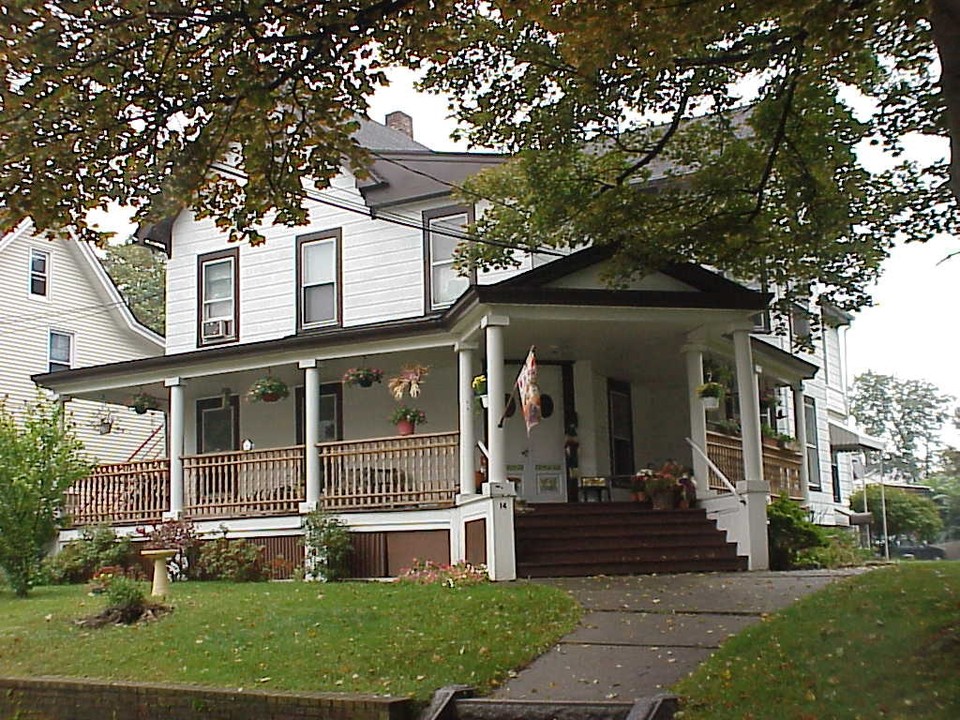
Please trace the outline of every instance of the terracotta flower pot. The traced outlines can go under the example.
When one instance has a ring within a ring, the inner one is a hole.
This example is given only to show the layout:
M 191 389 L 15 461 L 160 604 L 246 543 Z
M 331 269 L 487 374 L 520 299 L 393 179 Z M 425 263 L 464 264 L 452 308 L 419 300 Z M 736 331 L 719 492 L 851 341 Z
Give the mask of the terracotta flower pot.
M 280 398 L 279 394 L 270 392 L 266 392 L 261 394 L 260 398 L 262 402 L 277 402 Z
M 402 420 L 396 423 L 396 433 L 401 436 L 406 436 L 414 434 L 415 430 L 415 424 L 408 420 Z

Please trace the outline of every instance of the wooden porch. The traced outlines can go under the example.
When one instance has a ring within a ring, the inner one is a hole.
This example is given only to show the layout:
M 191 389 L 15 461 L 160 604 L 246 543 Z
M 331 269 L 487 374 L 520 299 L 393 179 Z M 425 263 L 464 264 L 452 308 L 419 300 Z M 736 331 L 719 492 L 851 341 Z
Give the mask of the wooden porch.
M 447 432 L 394 437 L 322 443 L 316 447 L 320 457 L 322 482 L 320 504 L 323 509 L 337 512 L 382 510 L 451 505 L 459 488 L 458 467 L 459 432 Z M 305 446 L 184 456 L 184 518 L 194 520 L 297 514 L 306 497 L 304 474 Z M 97 466 L 90 476 L 72 486 L 66 496 L 66 511 L 72 526 L 99 524 L 152 524 L 160 522 L 170 507 L 170 465 L 167 459 L 159 459 Z
M 445 432 L 322 443 L 318 445 L 321 479 L 320 508 L 334 512 L 351 512 L 451 506 L 459 489 L 459 432 Z M 183 456 L 184 490 L 183 518 L 198 520 L 295 515 L 306 498 L 304 445 L 289 447 Z M 152 524 L 160 522 L 170 507 L 170 467 L 166 458 L 97 466 L 88 478 L 76 483 L 66 494 L 66 511 L 73 526 L 100 524 Z M 795 500 L 803 497 L 800 475 L 802 455 L 766 439 L 763 446 L 764 473 L 774 496 L 785 492 Z M 743 479 L 741 438 L 710 431 L 707 435 L 708 455 L 732 483 Z M 727 491 L 721 480 L 711 472 L 709 488 L 720 493 Z
M 802 459 L 801 454 L 787 447 L 781 447 L 771 439 L 763 438 L 762 449 L 764 479 L 770 484 L 771 496 L 778 496 L 785 493 L 792 499 L 800 500 L 804 498 L 800 472 Z M 740 437 L 727 435 L 717 432 L 707 430 L 707 453 L 712 462 L 720 469 L 731 483 L 735 484 L 744 479 L 742 441 Z M 714 491 L 724 493 L 728 491 L 718 476 L 710 471 L 709 488 Z

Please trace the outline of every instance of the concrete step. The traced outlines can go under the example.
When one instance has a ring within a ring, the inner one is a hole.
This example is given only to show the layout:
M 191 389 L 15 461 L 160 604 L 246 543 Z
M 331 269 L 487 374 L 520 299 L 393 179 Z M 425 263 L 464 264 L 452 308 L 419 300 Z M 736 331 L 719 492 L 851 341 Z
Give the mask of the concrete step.
M 620 562 L 608 562 L 594 557 L 590 562 L 517 563 L 517 577 L 533 578 L 541 577 L 581 577 L 595 575 L 621 575 L 666 574 L 710 572 L 735 572 L 747 570 L 747 558 L 738 556 L 731 558 L 693 558 Z

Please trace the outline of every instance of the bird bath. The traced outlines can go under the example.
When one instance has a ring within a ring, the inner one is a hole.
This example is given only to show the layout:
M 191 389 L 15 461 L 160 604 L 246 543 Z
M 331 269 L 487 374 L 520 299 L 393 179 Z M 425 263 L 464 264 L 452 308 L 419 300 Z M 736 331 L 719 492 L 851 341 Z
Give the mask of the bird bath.
M 141 556 L 154 560 L 154 571 L 152 588 L 151 592 L 152 596 L 163 597 L 168 593 L 169 587 L 169 580 L 167 568 L 167 561 L 178 552 L 174 549 L 156 549 L 152 550 L 142 550 Z

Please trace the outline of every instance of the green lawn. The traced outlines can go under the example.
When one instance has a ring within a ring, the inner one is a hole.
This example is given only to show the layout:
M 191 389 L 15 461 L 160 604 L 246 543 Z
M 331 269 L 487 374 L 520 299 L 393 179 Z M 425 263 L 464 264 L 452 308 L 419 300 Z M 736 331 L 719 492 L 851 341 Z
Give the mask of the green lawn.
M 672 689 L 685 698 L 684 720 L 735 720 L 770 718 L 786 720 L 899 718 L 915 720 L 957 720 L 960 716 L 960 562 L 926 562 L 904 564 L 874 571 L 827 588 L 731 639 L 699 670 Z
M 568 595 L 547 586 L 524 583 L 488 584 L 457 589 L 407 584 L 355 583 L 331 584 L 299 583 L 242 584 L 210 583 L 174 583 L 170 600 L 176 611 L 156 622 L 136 626 L 83 630 L 74 626 L 73 620 L 101 609 L 103 600 L 86 595 L 82 587 L 39 587 L 26 600 L 16 600 L 8 590 L 0 590 L 0 676 L 55 675 L 202 684 L 211 686 L 320 691 L 354 691 L 428 698 L 436 687 L 458 682 L 486 689 L 495 685 L 512 669 L 521 667 L 577 624 L 581 610 Z

